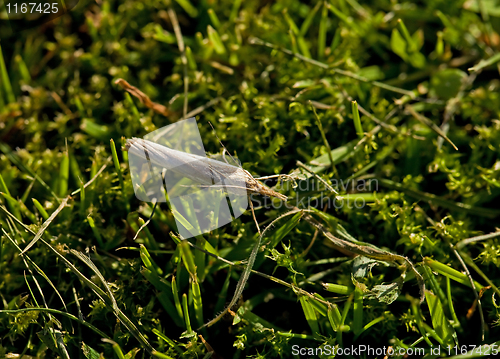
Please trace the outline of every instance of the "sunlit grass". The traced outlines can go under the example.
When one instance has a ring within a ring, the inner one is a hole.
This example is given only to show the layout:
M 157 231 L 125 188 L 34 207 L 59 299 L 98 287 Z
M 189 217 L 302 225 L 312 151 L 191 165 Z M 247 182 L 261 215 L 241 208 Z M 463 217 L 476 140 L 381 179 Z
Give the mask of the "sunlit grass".
M 340 348 L 372 343 L 399 348 L 461 348 L 447 353 L 473 357 L 480 352 L 467 353 L 475 344 L 485 356 L 498 338 L 498 272 L 500 248 L 497 235 L 500 135 L 498 12 L 493 6 L 458 2 L 417 4 L 384 1 L 366 5 L 353 0 L 320 2 L 310 5 L 296 1 L 268 3 L 218 2 L 207 8 L 188 0 L 171 2 L 82 0 L 75 10 L 49 24 L 2 38 L 0 63 L 0 291 L 3 303 L 0 316 L 0 356 L 41 357 L 181 357 L 292 357 L 292 346 L 315 348 L 327 345 Z M 140 137 L 187 115 L 195 114 L 206 151 L 214 154 L 222 151 L 208 121 L 229 151 L 234 153 L 252 175 L 294 174 L 298 183 L 265 182 L 287 196 L 289 208 L 278 200 L 253 196 L 256 217 L 264 234 L 261 238 L 249 211 L 229 225 L 187 240 L 180 238 L 168 204 L 141 203 L 134 195 L 123 138 Z M 419 274 L 425 279 L 424 303 L 419 300 Z M 229 310 L 217 322 L 211 322 L 231 304 Z

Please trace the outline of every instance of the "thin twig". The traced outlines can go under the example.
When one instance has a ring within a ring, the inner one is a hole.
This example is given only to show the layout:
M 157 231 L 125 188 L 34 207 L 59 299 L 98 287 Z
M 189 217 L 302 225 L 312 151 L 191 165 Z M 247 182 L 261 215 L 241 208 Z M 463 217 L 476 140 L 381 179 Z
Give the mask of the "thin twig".
M 448 143 L 452 145 L 454 149 L 458 151 L 458 149 L 456 145 L 450 140 L 440 127 L 439 127 L 435 124 L 429 119 L 421 114 L 415 111 L 415 109 L 410 105 L 406 105 L 405 108 L 412 116 L 420 122 L 427 126 L 435 132 L 440 136 L 445 139 Z
M 20 254 L 20 255 L 24 255 L 41 237 L 44 233 L 47 228 L 52 222 L 55 218 L 66 206 L 71 196 L 67 196 L 66 198 L 62 200 L 60 205 L 43 224 L 33 239 L 24 249 Z
M 455 245 L 454 247 L 458 250 L 462 249 L 465 246 L 471 243 L 472 243 L 493 238 L 500 236 L 500 231 L 496 231 L 491 233 L 470 238 L 462 240 L 456 244 Z
M 102 173 L 107 166 L 107 164 L 104 164 L 94 176 L 91 180 L 90 180 L 84 185 L 84 189 L 85 189 L 90 185 L 91 185 L 96 178 Z M 81 188 L 78 189 L 71 193 L 71 197 L 72 196 L 80 192 L 81 190 Z M 106 162 L 110 162 L 112 158 L 111 156 L 107 158 Z
M 147 107 L 160 114 L 167 117 L 172 113 L 165 106 L 151 101 L 149 97 L 143 92 L 136 87 L 132 86 L 126 81 L 120 78 L 114 82 L 121 87 L 126 91 L 135 97 L 139 99 L 139 101 Z
M 150 216 L 146 222 L 139 228 L 133 239 L 135 241 L 138 236 L 143 229 L 149 224 L 154 214 L 154 212 L 158 203 L 158 201 L 155 201 L 154 204 L 151 215 Z
M 205 104 L 198 107 L 191 111 L 185 115 L 185 118 L 190 118 L 195 116 L 202 112 L 206 109 L 218 103 L 222 98 L 223 97 L 216 97 Z

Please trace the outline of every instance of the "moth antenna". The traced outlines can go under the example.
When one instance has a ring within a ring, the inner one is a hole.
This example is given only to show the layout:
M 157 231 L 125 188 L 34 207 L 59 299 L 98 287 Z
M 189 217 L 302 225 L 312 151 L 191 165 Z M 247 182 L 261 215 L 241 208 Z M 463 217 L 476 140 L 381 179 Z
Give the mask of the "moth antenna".
M 215 136 L 220 144 L 223 148 L 229 155 L 234 162 L 234 163 L 238 164 L 238 163 L 230 153 L 224 145 L 218 136 L 213 126 L 210 121 L 208 121 L 209 125 L 210 125 Z M 223 157 L 225 160 L 224 155 L 224 151 L 223 153 Z M 240 164 L 239 167 L 241 167 L 242 168 Z M 227 164 L 227 161 L 226 162 Z
M 229 164 L 225 156 L 225 153 L 228 152 L 226 148 L 224 147 L 222 155 L 223 158 L 226 163 Z

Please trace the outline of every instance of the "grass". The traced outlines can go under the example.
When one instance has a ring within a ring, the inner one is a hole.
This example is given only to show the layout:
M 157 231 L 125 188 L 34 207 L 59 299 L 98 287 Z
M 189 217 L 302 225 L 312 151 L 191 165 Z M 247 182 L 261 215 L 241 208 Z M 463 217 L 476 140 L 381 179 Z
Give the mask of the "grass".
M 498 207 L 500 191 L 500 80 L 500 18 L 498 6 L 489 0 L 415 3 L 385 0 L 365 3 L 349 0 L 317 2 L 310 5 L 293 0 L 272 2 L 104 1 L 81 0 L 71 12 L 47 24 L 13 34 L 7 21 L 0 22 L 0 282 L 0 357 L 83 358 L 300 357 L 292 348 L 346 348 L 375 343 L 398 350 L 425 350 L 429 358 L 441 356 L 467 358 L 491 355 L 492 345 L 500 345 Z M 250 211 L 224 227 L 185 241 L 178 237 L 174 218 L 166 203 L 158 204 L 149 224 L 154 205 L 135 199 L 123 138 L 139 137 L 189 115 L 195 115 L 207 153 L 222 153 L 208 121 L 227 148 L 252 175 L 294 174 L 298 181 L 265 182 L 290 198 L 288 202 L 306 211 L 290 212 L 280 200 L 252 196 L 257 220 L 265 233 L 261 241 Z M 406 257 L 419 271 L 415 273 L 405 264 L 358 255 L 335 244 L 334 237 L 372 253 L 389 252 Z M 223 311 L 237 289 L 243 292 L 229 313 L 213 325 L 200 328 Z M 425 301 L 419 302 L 418 272 L 426 282 Z M 255 261 L 252 271 L 244 266 L 250 258 Z M 371 357 L 366 353 L 346 357 Z M 249 276 L 246 285 L 236 283 Z

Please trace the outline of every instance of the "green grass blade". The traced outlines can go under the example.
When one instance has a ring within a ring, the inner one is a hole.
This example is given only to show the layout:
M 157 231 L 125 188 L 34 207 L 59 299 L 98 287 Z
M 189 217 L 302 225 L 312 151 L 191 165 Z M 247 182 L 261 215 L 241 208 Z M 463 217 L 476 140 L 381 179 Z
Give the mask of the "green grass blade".
M 155 351 L 153 351 L 153 356 L 158 357 L 156 358 L 167 359 L 174 359 L 174 358 L 165 354 Z
M 306 35 L 312 22 L 314 17 L 322 4 L 322 2 L 318 1 L 314 8 L 310 10 L 301 26 L 301 27 L 298 34 L 299 35 L 303 37 Z
M 407 44 L 407 49 L 409 53 L 411 53 L 417 51 L 417 47 L 407 29 L 402 19 L 398 19 L 397 24 L 397 25 L 405 40 Z
M 426 329 L 422 320 L 422 317 L 419 306 L 417 305 L 418 301 L 416 300 L 412 300 L 411 302 L 411 306 L 412 312 L 415 318 L 415 322 L 420 333 L 424 339 L 427 344 L 431 347 L 435 346 L 432 343 L 429 338 L 429 334 L 426 330 Z
M 309 302 L 316 312 L 322 316 L 327 316 L 327 312 L 328 310 L 327 305 L 323 302 L 325 302 L 325 299 L 318 294 L 316 293 L 315 292 L 314 297 L 316 297 L 323 301 L 321 302 L 318 300 L 314 300 L 313 298 L 309 297 Z
M 106 125 L 100 125 L 93 120 L 89 118 L 83 118 L 82 122 L 80 125 L 80 129 L 92 137 L 96 138 L 96 139 L 104 141 L 109 139 L 111 132 L 108 126 Z
M 196 7 L 188 0 L 175 0 L 189 15 L 190 16 L 194 18 L 198 16 L 198 11 Z
M 447 300 L 452 319 L 452 324 L 454 328 L 458 328 L 461 326 L 460 322 L 457 317 L 455 309 L 453 303 L 453 298 L 451 292 L 451 282 L 449 277 L 446 277 L 446 288 Z
M 19 203 L 11 196 L 10 195 L 6 193 L 0 192 L 0 193 L 5 199 L 7 203 L 8 208 L 9 208 L 16 218 L 22 221 L 21 211 Z
M 125 99 L 125 103 L 129 106 L 134 116 L 137 120 L 139 120 L 141 116 L 139 111 L 133 100 L 131 95 L 127 92 L 124 95 Z M 162 32 L 162 36 L 164 36 Z
M 34 184 L 35 184 L 36 180 L 34 179 L 33 179 L 28 186 L 21 197 L 20 201 L 24 204 L 26 203 L 30 194 Z
M 122 192 L 124 189 L 124 185 L 123 178 L 120 166 L 120 163 L 118 158 L 115 144 L 113 139 L 110 139 L 110 144 L 112 155 L 113 161 L 115 168 L 119 181 Z
M 86 191 L 83 183 L 82 182 L 80 189 L 80 216 L 83 218 L 87 217 L 86 216 L 87 207 L 86 204 Z
M 101 234 L 99 230 L 96 226 L 94 221 L 90 214 L 87 218 L 88 223 L 97 241 L 100 248 L 103 248 L 104 246 L 104 242 L 102 238 Z
M 423 266 L 425 277 L 426 278 L 428 283 L 430 283 L 433 293 L 438 296 L 439 299 L 443 305 L 447 305 L 447 300 L 445 295 L 443 291 L 437 282 L 435 276 L 432 272 L 429 266 Z
M 118 343 L 115 342 L 111 340 L 106 341 L 111 344 L 112 344 L 113 352 L 114 350 L 115 354 L 118 358 L 119 359 L 125 359 L 125 357 L 121 348 Z
M 318 41 L 318 58 L 319 60 L 323 60 L 325 55 L 326 43 L 327 24 L 328 20 L 328 10 L 326 6 L 326 3 L 323 3 L 320 22 L 319 26 Z M 322 2 L 318 2 L 318 6 Z
M 174 275 L 172 278 L 172 292 L 176 309 L 178 314 L 181 318 L 185 318 L 184 317 L 182 306 L 180 300 L 177 283 L 176 282 L 176 278 Z
M 175 344 L 175 342 L 163 333 L 156 329 L 152 329 L 153 333 L 166 342 L 169 346 L 174 348 L 178 353 L 182 355 L 183 353 L 179 346 Z
M 176 326 L 180 328 L 184 327 L 184 323 L 183 319 L 179 315 L 176 308 L 175 303 L 173 303 L 166 292 L 161 292 L 157 294 L 157 296 L 158 300 L 162 306 L 168 314 Z
M 163 270 L 158 266 L 149 253 L 147 249 L 144 245 L 140 244 L 140 256 L 142 261 L 146 268 L 152 272 L 156 273 L 160 276 L 164 275 L 163 274 Z
M 11 196 L 11 194 L 0 172 L 0 191 L 5 193 Z
M 378 323 L 385 321 L 387 318 L 383 315 L 379 317 L 374 319 L 368 323 L 363 327 L 359 335 L 355 337 L 355 339 L 359 337 L 360 334 L 361 334 L 370 328 Z
M 235 21 L 236 17 L 238 16 L 238 12 L 241 6 L 242 2 L 242 0 L 234 0 L 233 3 L 233 7 L 232 7 L 229 19 L 231 22 Z
M 70 165 L 70 171 L 75 183 L 78 184 L 87 182 L 86 177 L 82 173 L 80 169 L 79 164 L 74 152 L 69 147 L 68 149 L 68 153 Z
M 336 304 L 332 304 L 329 308 L 327 314 L 328 319 L 334 331 L 338 331 L 342 321 L 342 317 L 337 305 Z
M 348 325 L 344 325 L 347 318 L 352 303 L 353 295 L 351 294 L 345 304 L 343 309 L 340 321 L 340 325 L 338 327 L 336 339 L 340 346 L 344 345 L 343 344 L 342 336 L 342 332 L 347 332 L 351 330 L 351 329 Z
M 435 271 L 440 274 L 445 276 L 461 284 L 471 287 L 470 281 L 466 275 L 452 268 L 447 265 L 435 260 L 426 257 L 423 262 L 430 267 Z M 478 290 L 482 289 L 483 287 L 482 285 L 475 281 L 474 280 L 474 284 Z
M 327 291 L 342 295 L 348 295 L 353 292 L 353 288 L 351 287 L 332 283 L 322 283 L 322 284 Z
M 208 37 L 210 40 L 216 53 L 220 55 L 225 55 L 226 51 L 225 47 L 217 31 L 212 26 L 208 25 L 207 27 L 207 31 Z
M 361 122 L 358 107 L 358 105 L 356 101 L 351 101 L 352 107 L 352 111 L 354 126 L 357 134 L 360 139 L 364 138 L 364 133 Z
M 444 313 L 443 308 L 441 302 L 438 297 L 429 291 L 426 291 L 425 295 L 428 306 L 430 311 L 433 327 L 437 334 L 441 339 L 443 344 L 452 347 L 455 345 L 459 345 L 455 331 L 446 317 Z
M 314 336 L 310 335 L 294 333 L 284 332 L 277 331 L 279 332 L 276 332 L 276 335 L 286 338 L 291 338 L 307 340 L 314 340 L 318 341 L 318 338 Z
M 291 17 L 290 16 L 287 8 L 285 8 L 282 13 L 289 27 L 295 35 L 299 35 L 300 33 L 300 31 L 298 27 Z
M 69 169 L 69 165 L 70 163 L 69 158 L 69 154 L 66 152 L 63 156 L 60 166 L 59 171 L 59 192 L 58 190 L 59 197 L 64 197 L 66 196 L 68 191 Z
M 298 36 L 297 39 L 297 43 L 299 48 L 303 55 L 307 58 L 312 58 L 312 56 L 309 50 L 309 47 L 306 41 L 302 36 Z
M 37 224 L 38 222 L 35 216 L 21 200 L 18 200 L 17 203 L 23 215 L 29 219 L 33 224 Z
M 314 308 L 309 302 L 309 298 L 300 295 L 299 300 L 306 319 L 310 327 L 313 334 L 320 334 L 320 331 L 317 317 Z
M 334 51 L 339 45 L 341 41 L 341 31 L 340 27 L 338 27 L 335 32 L 334 36 L 330 45 L 330 52 L 332 52 L 333 54 Z
M 481 60 L 479 63 L 472 67 L 468 69 L 468 71 L 475 72 L 477 72 L 500 61 L 500 53 L 498 53 L 485 60 Z
M 172 285 L 165 280 L 160 277 L 157 273 L 148 269 L 149 268 L 142 267 L 141 270 L 141 274 L 160 292 L 164 292 L 168 294 L 170 294 L 169 298 L 172 298 Z
M 141 273 L 159 292 L 157 295 L 158 300 L 173 321 L 175 325 L 182 328 L 184 324 L 182 317 L 178 315 L 177 309 L 175 305 L 172 301 L 172 290 L 171 285 L 160 278 L 156 273 L 152 272 L 146 268 L 142 268 Z
M 291 47 L 293 52 L 296 53 L 298 53 L 297 40 L 295 35 L 292 29 L 289 29 L 288 34 L 290 38 Z
M 182 306 L 184 315 L 184 319 L 186 327 L 186 332 L 180 337 L 191 337 L 195 335 L 195 334 L 192 329 L 191 325 L 190 316 L 189 318 L 188 304 L 187 295 L 184 293 L 182 296 Z
M 195 263 L 197 279 L 201 282 L 203 282 L 205 275 L 205 268 L 206 256 L 204 252 L 202 251 L 195 251 L 194 258 L 194 263 Z M 196 244 L 201 248 L 205 249 L 207 241 L 203 238 L 204 237 L 200 235 L 196 237 Z
M 353 332 L 356 336 L 360 334 L 363 330 L 363 292 L 360 288 L 356 287 L 354 290 L 353 314 L 353 323 L 352 328 Z
M 16 102 L 16 98 L 14 94 L 8 74 L 4 58 L 2 48 L 0 43 L 0 76 L 2 80 L 3 89 L 5 92 L 8 103 L 12 103 Z M 1 92 L 0 95 L 1 97 Z
M 189 247 L 189 245 L 186 240 L 182 240 L 179 244 L 181 256 L 184 264 L 190 275 L 194 278 L 196 278 L 197 274 L 196 273 L 196 267 L 194 257 Z
M 201 292 L 199 284 L 195 279 L 191 283 L 191 287 L 193 299 L 193 303 L 195 311 L 195 316 L 197 323 L 199 327 L 203 326 L 204 322 L 203 315 L 203 306 L 202 301 Z
M 219 29 L 221 25 L 221 24 L 217 15 L 214 11 L 214 10 L 210 8 L 210 9 L 207 10 L 210 20 L 212 24 L 215 29 Z
M 81 348 L 84 356 L 88 359 L 99 359 L 100 357 L 100 353 L 88 345 L 86 343 L 82 342 L 82 346 Z
M 186 55 L 186 57 L 188 64 L 190 70 L 195 71 L 197 70 L 197 66 L 195 58 L 191 49 L 189 46 L 186 46 L 186 51 L 185 49 Z

